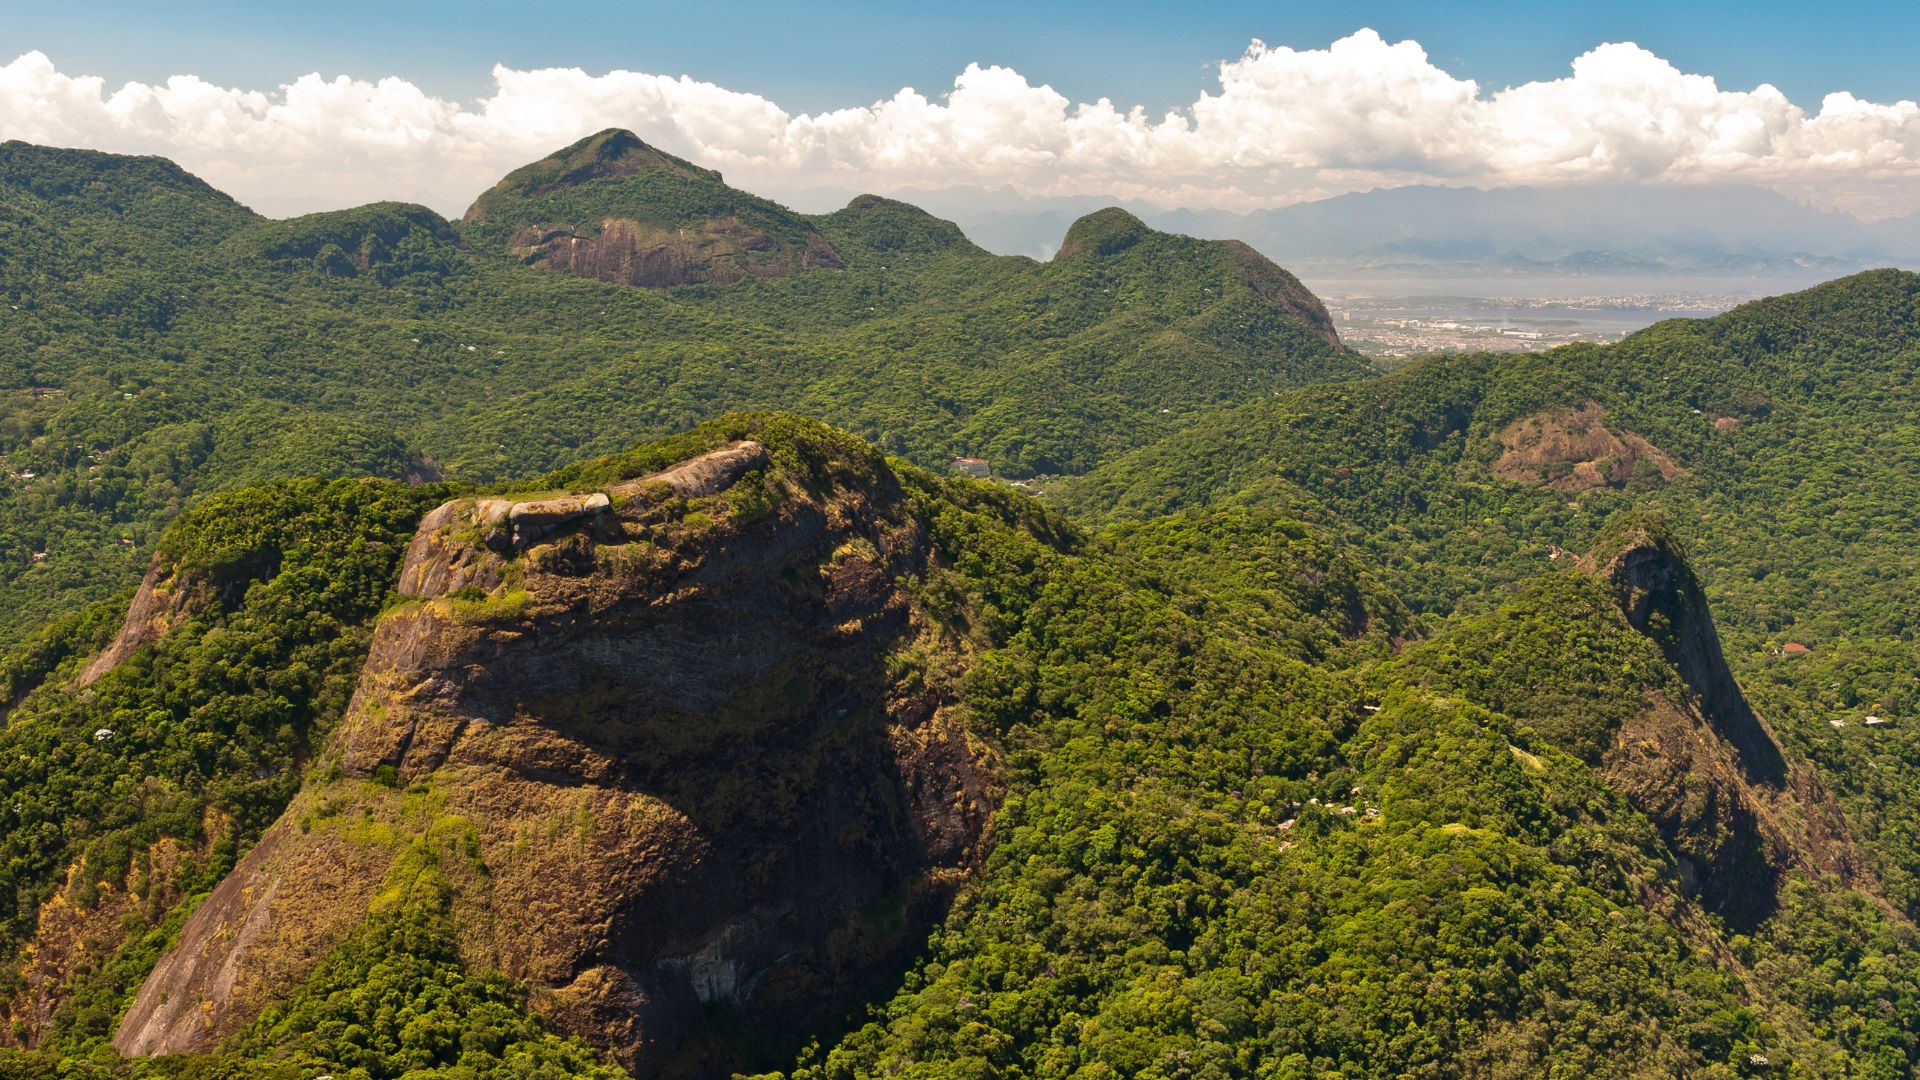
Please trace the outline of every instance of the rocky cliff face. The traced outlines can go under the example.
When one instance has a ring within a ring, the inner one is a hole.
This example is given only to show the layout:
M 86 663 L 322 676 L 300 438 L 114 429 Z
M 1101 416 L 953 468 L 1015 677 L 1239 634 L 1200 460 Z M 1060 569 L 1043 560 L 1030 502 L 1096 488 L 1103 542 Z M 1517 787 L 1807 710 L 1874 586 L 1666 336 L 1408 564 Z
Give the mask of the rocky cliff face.
M 157 642 L 176 626 L 213 604 L 235 604 L 252 582 L 273 576 L 278 564 L 272 554 L 246 559 L 213 571 L 184 570 L 157 552 L 153 557 L 115 638 L 77 674 L 71 687 L 77 690 L 90 686 L 144 646 Z
M 94 683 L 141 647 L 156 641 L 170 629 L 186 608 L 189 592 L 179 580 L 174 568 L 157 555 L 151 561 L 119 630 L 109 646 L 90 661 L 74 679 L 75 689 L 82 689 Z
M 1634 520 L 1611 527 L 1583 566 L 1610 583 L 1627 622 L 1654 641 L 1682 678 L 1686 692 L 1680 700 L 1650 694 L 1645 709 L 1622 726 L 1600 764 L 1606 777 L 1655 823 L 1677 855 L 1688 888 L 1735 925 L 1750 925 L 1771 912 L 1780 875 L 1790 867 L 1837 876 L 1848 884 L 1873 890 L 1865 868 L 1853 846 L 1842 814 L 1807 763 L 1788 761 L 1762 718 L 1751 707 L 1726 664 L 1702 588 L 1678 544 L 1656 521 Z
M 902 958 L 975 862 L 995 795 L 989 756 L 954 715 L 952 682 L 967 666 L 968 646 L 917 608 L 910 587 L 928 567 L 929 549 L 890 472 L 864 449 L 815 466 L 786 465 L 757 442 L 738 442 L 666 470 L 598 490 L 522 500 L 457 500 L 428 515 L 411 544 L 400 586 L 407 600 L 381 621 L 355 697 L 312 784 L 196 913 L 141 989 L 114 1042 L 129 1055 L 203 1050 L 250 1022 L 380 904 L 405 848 L 427 848 L 453 885 L 463 959 L 525 983 L 554 1025 L 608 1049 L 639 1075 L 722 1073 L 744 1064 L 686 1036 L 720 1008 L 773 1035 L 835 1018 Z
M 730 285 L 750 277 L 784 277 L 801 268 L 845 268 L 837 252 L 818 234 L 808 234 L 799 245 L 785 243 L 735 217 L 702 220 L 671 228 L 647 225 L 621 217 L 602 220 L 597 231 L 585 236 L 566 226 L 532 226 L 521 230 L 510 240 L 510 254 L 521 263 L 603 281 L 652 288 L 697 284 Z

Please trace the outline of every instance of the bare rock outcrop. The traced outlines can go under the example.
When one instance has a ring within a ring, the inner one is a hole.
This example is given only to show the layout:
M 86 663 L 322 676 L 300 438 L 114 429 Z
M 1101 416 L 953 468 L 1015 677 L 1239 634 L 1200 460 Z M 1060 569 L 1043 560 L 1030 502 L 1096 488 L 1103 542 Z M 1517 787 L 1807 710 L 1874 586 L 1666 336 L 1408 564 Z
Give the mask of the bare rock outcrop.
M 1684 472 L 1676 461 L 1635 432 L 1607 427 L 1605 408 L 1591 401 L 1577 409 L 1555 409 L 1523 417 L 1508 425 L 1498 436 L 1500 453 L 1491 470 L 1498 479 L 1574 494 L 1602 487 L 1624 488 L 1640 474 L 1655 482 L 1672 481 Z
M 202 1051 L 247 1024 L 364 921 L 408 845 L 444 846 L 460 949 L 467 962 L 525 983 L 554 1026 L 607 1048 L 641 1077 L 666 1069 L 720 1076 L 751 1062 L 715 1059 L 714 1041 L 683 1039 L 715 1004 L 775 1032 L 834 1018 L 918 942 L 977 858 L 996 793 L 990 754 L 955 713 L 953 684 L 970 663 L 966 641 L 918 608 L 911 583 L 928 569 L 929 546 L 899 489 L 876 457 L 845 475 L 788 477 L 757 442 L 740 442 L 612 489 L 526 503 L 462 499 L 428 514 L 410 546 L 401 586 L 411 600 L 382 618 L 349 710 L 325 752 L 334 779 L 311 784 L 192 918 L 140 990 L 114 1041 L 125 1054 Z M 766 471 L 751 501 L 732 494 L 752 470 Z
M 84 688 L 93 684 L 141 647 L 159 640 L 179 620 L 186 608 L 189 592 L 177 578 L 173 567 L 156 554 L 150 563 L 120 629 L 108 647 L 90 661 L 74 679 L 74 688 Z
M 714 495 L 729 487 L 749 471 L 766 468 L 772 463 L 768 451 L 757 441 L 743 440 L 652 474 L 613 486 L 609 492 L 623 499 L 632 498 L 645 492 L 653 484 L 663 485 L 680 496 L 690 498 Z
M 1679 860 L 1686 886 L 1736 926 L 1751 926 L 1772 912 L 1780 879 L 1789 868 L 1830 875 L 1873 893 L 1875 884 L 1854 847 L 1841 810 L 1824 789 L 1810 764 L 1790 760 L 1744 695 L 1725 660 L 1703 590 L 1679 544 L 1656 519 L 1636 518 L 1613 522 L 1581 566 L 1609 583 L 1628 623 L 1655 642 L 1683 680 L 1685 692 L 1677 698 L 1650 693 L 1643 709 L 1620 728 L 1600 764 L 1604 776 L 1654 822 Z
M 625 218 L 607 218 L 591 233 L 560 225 L 533 226 L 517 232 L 510 241 L 510 253 L 523 263 L 593 279 L 649 288 L 664 288 L 696 284 L 729 285 L 751 277 L 780 278 L 804 268 L 844 269 L 844 262 L 828 242 L 817 234 L 808 234 L 797 242 L 775 238 L 734 218 L 711 219 L 673 228 L 653 226 Z
M 268 551 L 212 570 L 184 568 L 156 551 L 114 640 L 75 676 L 72 687 L 79 690 L 95 683 L 140 648 L 155 643 L 194 614 L 214 605 L 237 603 L 252 582 L 272 576 L 278 570 L 278 552 Z

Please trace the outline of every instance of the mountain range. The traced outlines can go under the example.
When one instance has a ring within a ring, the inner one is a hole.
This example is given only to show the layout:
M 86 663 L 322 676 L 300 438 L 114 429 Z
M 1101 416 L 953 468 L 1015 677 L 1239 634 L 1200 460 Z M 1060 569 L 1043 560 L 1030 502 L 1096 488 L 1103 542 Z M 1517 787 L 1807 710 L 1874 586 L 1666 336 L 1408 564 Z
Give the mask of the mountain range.
M 456 223 L 403 203 L 269 221 L 161 159 L 0 145 L 0 709 L 0 1076 L 76 1078 L 912 1077 L 1907 1076 L 1920 1066 L 1920 626 L 1919 274 L 1880 268 L 1625 339 L 1531 354 L 1428 356 L 1384 370 L 1345 348 L 1319 300 L 1255 244 L 1181 236 L 1116 206 L 1067 222 L 1050 261 L 991 254 L 946 219 L 878 195 L 809 215 L 728 186 L 719 173 L 607 130 L 508 174 Z M 1318 212 L 1314 242 L 1372 258 L 1360 199 Z M 1603 236 L 1612 210 L 1597 202 L 1561 230 Z M 1770 205 L 1731 200 L 1708 234 Z
M 1210 238 L 1241 240 L 1312 279 L 1491 277 L 1700 277 L 1811 280 L 1883 265 L 1920 267 L 1920 216 L 1866 222 L 1846 212 L 1817 210 L 1765 188 L 1728 185 L 1637 185 L 1481 188 L 1415 185 L 1348 194 L 1253 212 L 1179 209 L 1120 203 L 1156 229 Z M 956 221 L 971 239 L 992 251 L 1046 258 L 1071 220 L 1116 200 L 1085 197 L 1033 198 L 1009 190 L 936 189 L 896 193 Z

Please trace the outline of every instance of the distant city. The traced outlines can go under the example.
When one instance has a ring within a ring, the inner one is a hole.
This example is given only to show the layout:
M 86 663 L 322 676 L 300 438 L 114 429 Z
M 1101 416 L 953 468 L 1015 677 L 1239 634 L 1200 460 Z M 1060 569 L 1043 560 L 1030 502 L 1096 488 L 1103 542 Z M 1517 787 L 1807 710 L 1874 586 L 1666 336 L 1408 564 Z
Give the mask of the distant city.
M 1710 316 L 1764 295 L 1760 292 L 1636 292 L 1540 297 L 1411 295 L 1370 292 L 1331 292 L 1323 296 L 1344 342 L 1363 354 L 1391 359 L 1454 351 L 1533 351 L 1579 342 L 1606 343 L 1667 319 Z

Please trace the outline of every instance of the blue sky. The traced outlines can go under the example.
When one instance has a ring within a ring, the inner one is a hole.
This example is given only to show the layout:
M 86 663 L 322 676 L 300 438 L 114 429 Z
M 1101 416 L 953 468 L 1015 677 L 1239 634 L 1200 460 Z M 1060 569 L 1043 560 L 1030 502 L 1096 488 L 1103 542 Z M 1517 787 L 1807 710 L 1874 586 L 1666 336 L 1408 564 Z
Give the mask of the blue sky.
M 308 4 L 93 1 L 83 4 L 0 1 L 0 61 L 32 48 L 47 52 L 63 71 L 150 82 L 187 71 L 222 85 L 270 87 L 309 71 L 369 78 L 398 74 L 442 97 L 466 98 L 486 92 L 493 62 L 524 68 L 553 65 L 683 74 L 775 98 L 789 109 L 809 111 L 868 103 L 908 85 L 939 93 L 968 62 L 1008 65 L 1078 101 L 1107 96 L 1157 109 L 1186 104 L 1212 84 L 1211 63 L 1238 55 L 1257 36 L 1270 44 L 1317 48 L 1364 25 L 1392 40 L 1416 38 L 1439 66 L 1490 88 L 1564 75 L 1571 58 L 1602 42 L 1632 40 L 1687 71 L 1715 75 L 1724 87 L 1744 89 L 1769 81 L 1810 109 L 1830 90 L 1847 90 L 1877 102 L 1920 97 L 1920 2 L 1577 2 L 1206 3 L 1051 3 L 968 0 L 934 4 L 784 3 L 767 0 L 547 3 L 468 0 L 460 3 L 350 0 Z
M 503 172 L 603 127 L 623 127 L 776 199 L 949 188 L 1245 210 L 1398 185 L 1736 184 L 1764 186 L 1810 203 L 1875 218 L 1920 213 L 1920 0 L 1544 3 L 1385 0 L 1361 4 L 1245 2 L 1181 5 L 1125 0 L 1086 4 L 969 0 L 932 4 L 482 0 L 338 0 L 309 4 L 0 1 L 0 138 L 169 156 L 268 213 L 297 213 L 395 197 L 455 213 Z

